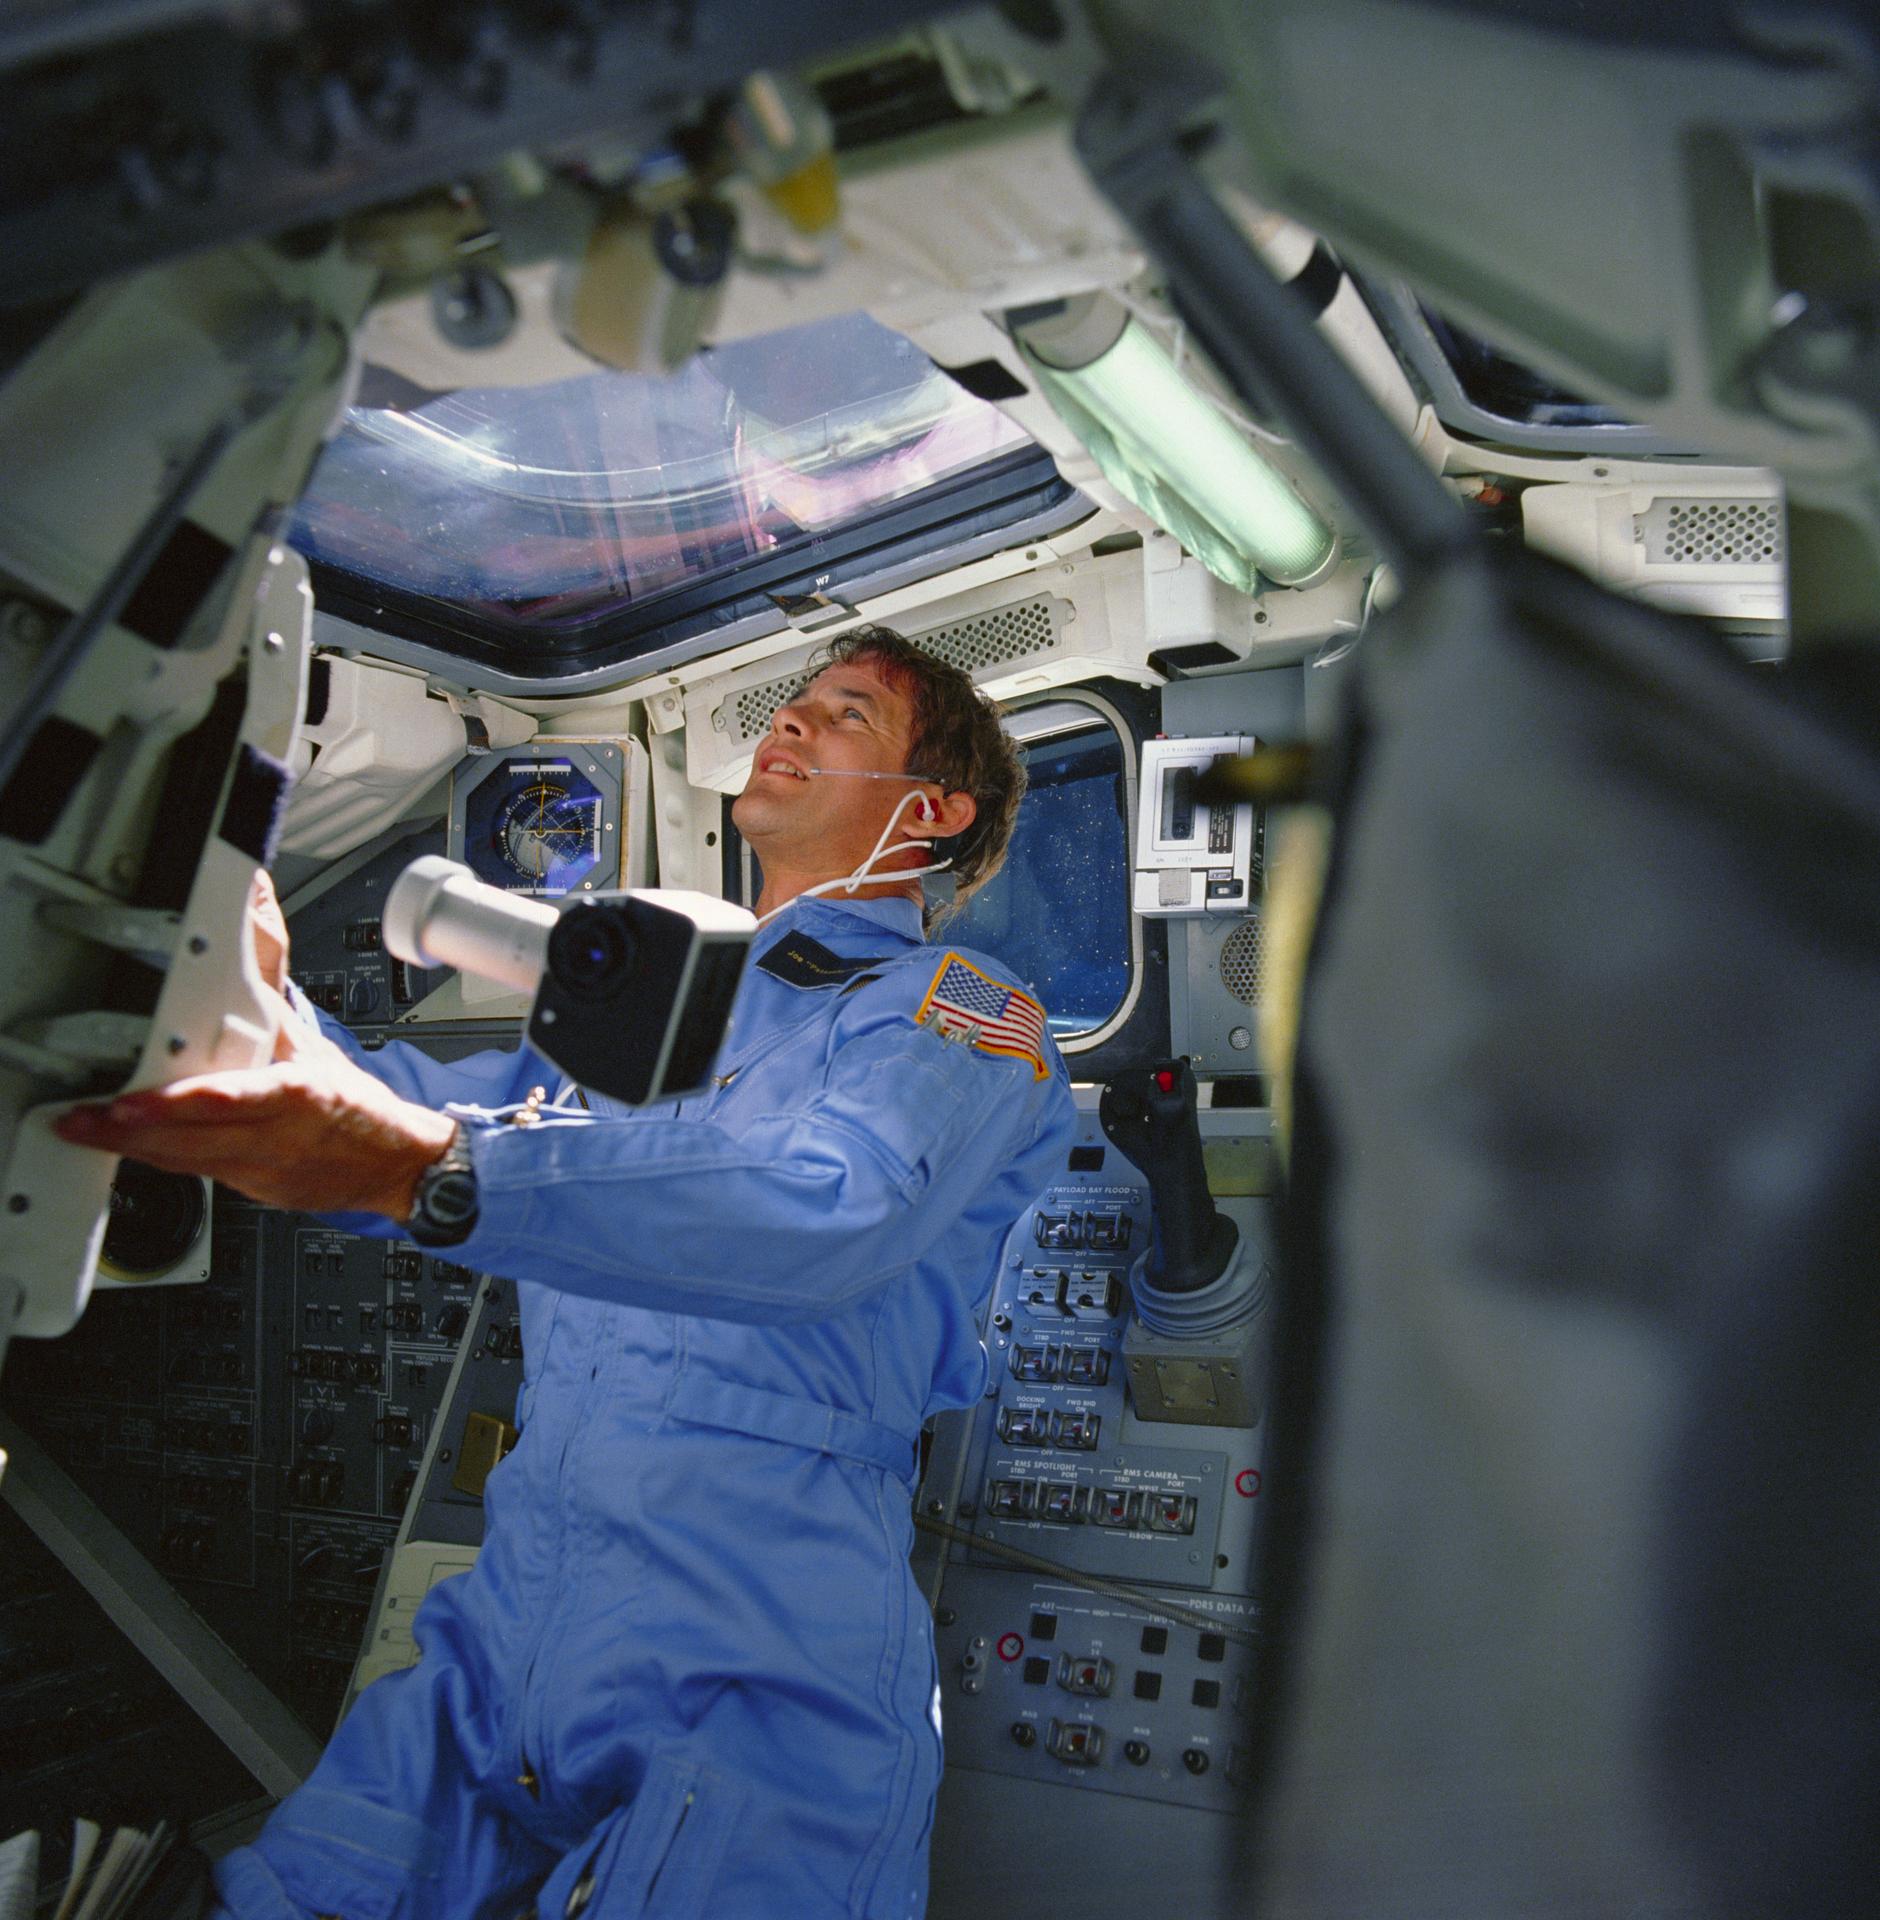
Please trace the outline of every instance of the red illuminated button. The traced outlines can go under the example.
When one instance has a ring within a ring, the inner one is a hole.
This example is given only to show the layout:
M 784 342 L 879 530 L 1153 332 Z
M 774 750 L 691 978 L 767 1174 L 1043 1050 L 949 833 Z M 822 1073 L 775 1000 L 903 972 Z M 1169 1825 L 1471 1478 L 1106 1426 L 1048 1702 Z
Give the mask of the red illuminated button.
M 1176 1083 L 1176 1075 L 1172 1070 L 1168 1069 L 1157 1070 L 1155 1076 L 1156 1084 L 1161 1091 L 1169 1092 L 1174 1090 Z
M 1010 1663 L 1015 1661 L 1023 1654 L 1024 1644 L 1022 1637 L 1015 1632 L 1009 1632 L 1001 1636 L 997 1644 L 997 1654 L 1003 1662 Z

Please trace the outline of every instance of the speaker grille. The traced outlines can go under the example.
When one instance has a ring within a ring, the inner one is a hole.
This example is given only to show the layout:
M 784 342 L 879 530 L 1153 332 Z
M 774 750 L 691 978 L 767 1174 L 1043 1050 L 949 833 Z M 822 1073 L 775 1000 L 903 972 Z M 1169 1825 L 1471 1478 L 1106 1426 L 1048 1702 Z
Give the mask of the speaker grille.
M 1220 977 L 1225 988 L 1233 997 L 1250 1006 L 1258 1004 L 1264 984 L 1264 935 L 1262 917 L 1255 915 L 1244 920 L 1234 928 L 1222 946 L 1219 963 Z
M 1636 530 L 1645 548 L 1648 563 L 1663 564 L 1761 567 L 1780 563 L 1784 556 L 1783 510 L 1779 502 L 1757 499 L 1660 497 L 1645 514 L 1636 517 Z
M 1050 650 L 1057 644 L 1066 612 L 1065 603 L 1047 594 L 910 636 L 920 648 L 974 675 Z M 765 734 L 777 709 L 802 690 L 812 676 L 807 670 L 747 689 L 736 695 L 729 708 L 728 730 L 736 744 L 745 745 Z

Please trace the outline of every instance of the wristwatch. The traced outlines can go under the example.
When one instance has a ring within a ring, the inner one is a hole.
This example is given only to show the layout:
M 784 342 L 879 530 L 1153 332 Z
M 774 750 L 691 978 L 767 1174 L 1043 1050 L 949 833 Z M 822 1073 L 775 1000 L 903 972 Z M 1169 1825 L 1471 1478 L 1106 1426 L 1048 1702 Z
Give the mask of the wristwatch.
M 443 1154 L 420 1174 L 414 1190 L 411 1215 L 405 1229 L 412 1240 L 422 1247 L 447 1247 L 461 1243 L 475 1228 L 479 1215 L 478 1185 L 468 1137 L 461 1124 Z

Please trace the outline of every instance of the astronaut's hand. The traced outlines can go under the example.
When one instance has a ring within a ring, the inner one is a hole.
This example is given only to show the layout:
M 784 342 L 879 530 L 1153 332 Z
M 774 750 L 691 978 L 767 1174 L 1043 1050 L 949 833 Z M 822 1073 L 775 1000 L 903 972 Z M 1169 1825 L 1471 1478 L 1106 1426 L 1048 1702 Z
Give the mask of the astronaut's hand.
M 195 1076 L 98 1105 L 76 1106 L 54 1124 L 59 1136 L 72 1143 L 138 1159 L 158 1168 L 210 1177 L 262 1202 L 297 1211 L 371 1211 L 401 1223 L 409 1218 L 417 1177 L 450 1145 L 456 1125 L 448 1116 L 401 1099 L 283 1007 L 276 1061 L 269 1066 Z
M 246 913 L 248 931 L 262 980 L 278 994 L 285 995 L 289 956 L 289 933 L 272 878 L 264 867 L 256 871 Z

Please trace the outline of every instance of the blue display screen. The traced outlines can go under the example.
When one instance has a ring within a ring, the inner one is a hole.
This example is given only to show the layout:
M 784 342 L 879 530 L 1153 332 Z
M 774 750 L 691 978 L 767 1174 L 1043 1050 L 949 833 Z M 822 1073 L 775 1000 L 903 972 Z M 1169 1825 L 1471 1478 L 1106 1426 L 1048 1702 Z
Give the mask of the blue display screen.
M 1130 985 L 1129 879 L 1123 743 L 1112 725 L 1094 718 L 1088 727 L 1035 743 L 1026 750 L 1030 783 L 1006 862 L 998 875 L 940 930 L 939 940 L 990 952 L 1028 982 L 1047 1010 L 1051 1032 L 1062 1038 L 1098 1028 L 1120 1008 Z
M 603 805 L 602 794 L 566 760 L 518 760 L 510 763 L 498 775 L 484 780 L 469 797 L 465 809 L 464 858 L 478 878 L 509 891 L 551 895 L 566 892 L 594 874 L 601 860 Z

